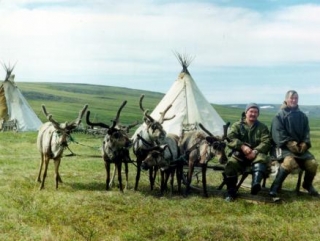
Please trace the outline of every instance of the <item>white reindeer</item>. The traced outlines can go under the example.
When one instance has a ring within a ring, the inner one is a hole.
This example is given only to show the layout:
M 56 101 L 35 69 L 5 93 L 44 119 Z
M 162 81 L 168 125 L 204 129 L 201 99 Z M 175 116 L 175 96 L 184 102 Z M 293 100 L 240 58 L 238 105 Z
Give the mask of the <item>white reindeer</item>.
M 142 105 L 142 102 L 145 95 L 141 95 L 139 103 L 140 108 L 144 114 L 143 121 L 144 119 L 144 124 L 137 135 L 134 136 L 132 140 L 133 144 L 133 151 L 136 157 L 137 169 L 135 188 L 133 189 L 137 190 L 140 178 L 141 168 L 142 161 L 146 158 L 149 152 L 150 148 L 151 148 L 163 142 L 167 134 L 162 125 L 164 121 L 169 120 L 175 117 L 175 115 L 169 118 L 165 118 L 165 115 L 172 106 L 173 105 L 169 105 L 164 111 L 160 113 L 161 115 L 158 121 L 154 119 L 148 114 L 148 110 L 145 110 Z M 156 177 L 157 167 L 149 168 L 149 178 L 151 190 L 153 190 L 154 182 Z
M 64 149 L 68 146 L 67 142 L 70 132 L 78 126 L 81 122 L 81 120 L 85 112 L 89 105 L 85 105 L 79 113 L 78 117 L 74 121 L 70 122 L 60 123 L 54 120 L 51 114 L 48 113 L 44 105 L 42 105 L 43 112 L 49 121 L 43 124 L 40 128 L 38 133 L 37 142 L 37 147 L 41 154 L 40 166 L 37 181 L 41 183 L 40 190 L 44 188 L 45 179 L 47 175 L 48 164 L 50 159 L 54 159 L 55 170 L 55 174 L 56 190 L 58 187 L 58 182 L 63 183 L 59 174 L 59 167 Z M 41 173 L 44 164 L 44 169 L 41 181 Z

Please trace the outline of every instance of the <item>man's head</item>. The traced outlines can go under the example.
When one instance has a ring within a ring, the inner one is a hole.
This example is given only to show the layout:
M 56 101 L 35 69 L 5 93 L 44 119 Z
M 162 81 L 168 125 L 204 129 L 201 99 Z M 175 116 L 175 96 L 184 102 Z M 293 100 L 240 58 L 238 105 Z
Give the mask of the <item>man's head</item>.
M 298 102 L 299 98 L 297 91 L 293 90 L 289 90 L 289 92 L 288 90 L 285 96 L 285 101 L 288 107 L 290 108 L 294 108 L 298 106 Z
M 247 105 L 245 109 L 245 113 L 247 113 L 248 110 L 252 108 L 258 109 L 257 110 L 259 114 L 259 112 L 260 110 L 258 105 L 255 103 L 251 103 L 247 104 Z
M 259 110 L 259 106 L 255 103 L 250 103 L 246 106 L 245 111 L 246 121 L 250 123 L 254 123 L 258 118 L 260 109 Z

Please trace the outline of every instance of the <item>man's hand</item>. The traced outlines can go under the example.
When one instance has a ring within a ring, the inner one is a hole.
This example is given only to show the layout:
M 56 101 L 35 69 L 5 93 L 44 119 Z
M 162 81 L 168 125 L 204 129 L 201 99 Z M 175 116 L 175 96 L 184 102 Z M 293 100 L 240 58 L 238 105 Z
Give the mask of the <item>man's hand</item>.
M 244 156 L 247 158 L 246 159 L 250 160 L 254 160 L 256 157 L 258 153 L 256 150 L 251 151 L 248 155 Z
M 286 145 L 289 150 L 293 153 L 298 154 L 300 154 L 300 147 L 299 147 L 297 142 L 295 141 L 289 141 Z
M 241 145 L 241 150 L 245 156 L 246 156 L 252 152 L 252 149 L 249 147 L 245 145 Z
M 301 142 L 299 145 L 300 149 L 300 153 L 302 154 L 306 152 L 308 148 L 308 146 L 305 142 Z

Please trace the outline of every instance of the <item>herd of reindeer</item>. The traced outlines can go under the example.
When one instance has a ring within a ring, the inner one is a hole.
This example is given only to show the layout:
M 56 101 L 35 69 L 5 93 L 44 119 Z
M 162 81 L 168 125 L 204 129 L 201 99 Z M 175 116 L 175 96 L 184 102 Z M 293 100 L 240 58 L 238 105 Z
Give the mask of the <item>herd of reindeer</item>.
M 201 130 L 196 130 L 183 132 L 180 136 L 166 132 L 162 125 L 166 121 L 176 116 L 165 117 L 166 113 L 171 108 L 171 104 L 161 113 L 159 120 L 155 120 L 143 107 L 143 101 L 144 95 L 141 95 L 139 103 L 140 108 L 143 113 L 143 118 L 144 124 L 140 126 L 136 134 L 129 138 L 129 130 L 139 124 L 137 122 L 127 126 L 121 124 L 119 120 L 121 111 L 128 101 L 124 101 L 118 110 L 116 116 L 111 125 L 99 122 L 95 123 L 90 120 L 90 112 L 87 104 L 80 111 L 78 117 L 74 121 L 61 123 L 57 122 L 50 113 L 49 114 L 43 104 L 42 109 L 48 121 L 41 126 L 38 133 L 37 142 L 37 146 L 41 154 L 40 166 L 37 181 L 40 182 L 40 190 L 44 188 L 44 185 L 47 174 L 48 166 L 50 158 L 54 160 L 55 176 L 55 185 L 58 189 L 58 184 L 63 182 L 59 173 L 59 168 L 63 152 L 68 145 L 68 139 L 73 130 L 77 128 L 81 122 L 84 115 L 86 114 L 86 121 L 87 125 L 93 128 L 98 127 L 107 129 L 103 140 L 102 147 L 102 157 L 104 161 L 106 172 L 106 190 L 109 190 L 116 174 L 117 174 L 120 192 L 123 192 L 122 178 L 121 174 L 122 164 L 124 164 L 126 181 L 125 188 L 128 186 L 128 164 L 132 162 L 130 155 L 130 147 L 136 157 L 136 163 L 137 171 L 134 189 L 137 190 L 142 169 L 149 171 L 150 188 L 153 190 L 157 172 L 160 172 L 160 191 L 162 195 L 168 188 L 168 181 L 170 181 L 170 187 L 172 192 L 175 178 L 177 180 L 178 192 L 185 195 L 189 194 L 195 166 L 201 167 L 203 191 L 203 196 L 208 196 L 206 178 L 206 173 L 208 162 L 217 155 L 220 164 L 225 164 L 227 160 L 225 152 L 227 137 L 228 124 L 223 127 L 224 131 L 223 136 L 215 136 L 203 126 L 199 124 Z M 111 172 L 111 164 L 114 164 L 113 176 Z M 182 193 L 181 184 L 185 184 L 185 189 Z M 188 170 L 185 175 L 183 168 Z

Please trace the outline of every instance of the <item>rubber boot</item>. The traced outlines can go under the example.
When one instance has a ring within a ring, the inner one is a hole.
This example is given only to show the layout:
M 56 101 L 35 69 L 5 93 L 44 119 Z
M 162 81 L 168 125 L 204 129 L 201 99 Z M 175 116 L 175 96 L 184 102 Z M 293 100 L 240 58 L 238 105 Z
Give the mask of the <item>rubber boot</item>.
M 282 185 L 283 181 L 285 180 L 289 173 L 289 172 L 285 170 L 285 169 L 280 166 L 276 177 L 271 186 L 269 194 L 272 197 L 276 197 L 278 193 L 279 189 Z
M 252 168 L 252 177 L 251 194 L 256 196 L 261 189 L 261 182 L 263 178 L 264 178 L 266 174 L 267 168 L 266 164 L 260 163 L 255 163 Z
M 227 186 L 227 194 L 225 200 L 225 201 L 230 202 L 234 201 L 236 197 L 237 189 L 236 187 L 237 183 L 237 176 L 231 176 L 229 177 L 225 176 L 225 182 Z
M 315 176 L 315 174 L 313 173 L 311 173 L 307 171 L 305 171 L 304 180 L 304 181 L 302 185 L 303 188 L 306 189 L 311 196 L 318 196 L 319 194 L 317 190 L 313 187 L 312 183 Z

